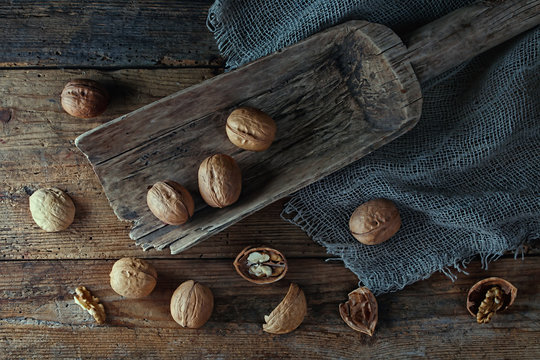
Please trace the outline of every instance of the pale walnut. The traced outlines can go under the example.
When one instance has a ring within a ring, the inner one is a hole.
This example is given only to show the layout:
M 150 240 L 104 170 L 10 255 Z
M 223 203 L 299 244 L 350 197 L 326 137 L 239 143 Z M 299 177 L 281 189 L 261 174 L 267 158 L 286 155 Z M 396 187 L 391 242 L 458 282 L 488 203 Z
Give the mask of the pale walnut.
M 517 288 L 507 281 L 501 278 L 495 277 L 491 277 L 480 281 L 473 285 L 467 295 L 467 309 L 476 319 L 478 323 L 489 323 L 495 313 L 505 310 L 512 305 L 517 295 Z
M 35 222 L 39 227 L 48 232 L 55 232 L 65 230 L 73 222 L 75 214 L 75 206 L 71 198 L 65 193 L 63 191 L 56 188 L 46 188 L 35 191 L 29 198 L 29 205 L 31 214 Z
M 286 295 L 279 305 L 268 315 L 265 315 L 265 324 L 263 324 L 263 331 L 274 334 L 283 334 L 291 332 L 299 327 L 307 313 L 307 305 L 304 293 L 298 286 L 292 282 Z
M 61 104 L 64 110 L 70 115 L 81 118 L 91 118 L 99 115 L 105 111 L 109 102 L 109 95 L 107 91 L 102 85 L 95 81 L 87 79 L 75 79 L 66 84 L 61 95 Z
M 147 204 L 152 213 L 159 219 L 165 223 L 171 225 L 180 225 L 185 223 L 193 216 L 194 210 L 194 201 L 189 191 L 177 182 L 170 180 L 155 183 L 149 190 L 147 194 Z
M 401 225 L 401 220 L 398 209 L 392 201 L 385 199 L 374 199 L 363 204 L 356 209 L 351 216 L 349 222 L 349 227 L 353 236 L 362 243 L 366 245 L 374 245 L 382 243 L 392 237 L 399 229 Z
M 84 286 L 80 286 L 75 289 L 74 301 L 82 308 L 92 315 L 98 324 L 102 324 L 105 322 L 106 316 L 105 310 L 103 305 L 99 303 L 99 298 L 93 296 Z
M 349 293 L 348 297 L 348 301 L 339 305 L 339 311 L 342 318 L 348 326 L 355 330 L 366 334 L 372 337 L 378 320 L 378 305 L 375 297 L 367 287 L 361 287 Z
M 265 113 L 257 109 L 246 107 L 242 107 L 234 110 L 228 117 L 226 125 L 226 132 L 228 137 L 232 143 L 242 149 L 254 151 L 263 151 L 269 148 L 275 138 L 276 130 L 276 125 L 273 119 Z
M 286 259 L 282 253 L 274 249 L 266 247 L 245 247 L 237 256 L 233 264 L 239 275 L 248 281 L 259 284 L 266 284 L 276 282 L 284 277 L 288 268 Z
M 214 304 L 214 300 L 212 292 L 209 288 L 192 280 L 188 280 L 180 285 L 175 291 L 172 296 L 170 304 L 170 311 L 173 318 L 177 323 L 183 327 L 196 329 L 203 326 L 209 319 L 212 313 Z
M 150 294 L 153 290 L 157 281 L 157 273 L 154 267 L 144 260 L 135 258 L 122 258 L 115 262 L 110 273 L 110 284 L 112 289 L 118 294 L 127 298 L 141 298 Z
M 206 203 L 212 207 L 221 208 L 231 205 L 237 201 L 241 193 L 242 181 L 241 171 L 236 162 L 232 157 L 222 154 L 216 154 L 205 159 L 201 164 L 198 171 L 198 182 L 200 194 Z

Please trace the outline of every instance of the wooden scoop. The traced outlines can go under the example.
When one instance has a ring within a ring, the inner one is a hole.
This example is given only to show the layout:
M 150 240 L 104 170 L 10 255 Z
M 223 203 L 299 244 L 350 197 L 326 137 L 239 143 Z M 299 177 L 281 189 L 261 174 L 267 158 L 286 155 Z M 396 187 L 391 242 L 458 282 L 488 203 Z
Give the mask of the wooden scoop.
M 421 83 L 540 23 L 540 0 L 486 1 L 460 10 L 423 27 L 409 36 L 407 48 L 396 34 L 385 26 L 363 21 L 351 21 L 314 35 L 301 42 L 228 73 L 223 74 L 155 102 L 85 133 L 76 139 L 76 146 L 86 154 L 102 184 L 115 214 L 121 219 L 135 222 L 129 236 L 145 249 L 170 247 L 172 253 L 181 252 L 269 204 L 349 164 L 410 130 L 420 118 L 422 102 Z M 243 172 L 243 189 L 239 202 L 220 210 L 207 206 L 198 194 L 197 171 L 203 159 L 215 153 L 229 154 L 236 159 Z M 278 128 L 276 140 L 266 152 L 257 153 L 238 149 L 228 140 L 225 130 L 226 118 L 235 107 L 250 106 L 263 110 L 275 119 Z M 180 226 L 165 225 L 152 215 L 146 204 L 147 188 L 156 182 L 170 178 L 184 185 L 194 195 L 196 210 L 191 222 Z

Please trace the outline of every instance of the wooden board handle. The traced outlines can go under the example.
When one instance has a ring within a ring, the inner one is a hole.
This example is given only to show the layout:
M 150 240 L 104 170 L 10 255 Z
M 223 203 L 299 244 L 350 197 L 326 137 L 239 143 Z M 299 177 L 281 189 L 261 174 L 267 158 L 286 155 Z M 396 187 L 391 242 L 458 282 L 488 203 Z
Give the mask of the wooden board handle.
M 408 52 L 404 55 L 403 60 L 410 60 L 420 82 L 428 80 L 519 34 L 540 24 L 540 0 L 491 0 L 483 1 L 455 11 L 418 29 L 405 38 L 405 42 L 408 46 Z

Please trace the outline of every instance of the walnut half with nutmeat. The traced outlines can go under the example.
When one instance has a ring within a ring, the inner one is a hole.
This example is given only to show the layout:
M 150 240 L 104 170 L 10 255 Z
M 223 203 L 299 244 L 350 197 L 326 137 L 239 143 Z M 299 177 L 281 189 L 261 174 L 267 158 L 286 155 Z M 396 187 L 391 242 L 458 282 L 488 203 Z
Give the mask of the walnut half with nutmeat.
M 245 247 L 237 256 L 233 264 L 236 270 L 240 276 L 249 281 L 258 284 L 266 284 L 275 282 L 283 278 L 287 271 L 287 263 L 284 255 L 280 252 L 274 249 L 266 247 Z
M 489 323 L 494 314 L 497 312 L 503 311 L 512 305 L 517 295 L 517 288 L 507 281 L 501 278 L 495 277 L 491 277 L 480 281 L 473 285 L 467 295 L 467 309 L 476 319 L 478 323 Z

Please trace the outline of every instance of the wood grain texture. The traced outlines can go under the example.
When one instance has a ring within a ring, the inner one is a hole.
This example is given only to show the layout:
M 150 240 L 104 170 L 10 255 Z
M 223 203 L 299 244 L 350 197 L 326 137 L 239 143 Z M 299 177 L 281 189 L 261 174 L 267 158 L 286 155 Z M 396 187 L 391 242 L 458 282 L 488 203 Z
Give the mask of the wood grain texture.
M 461 63 L 471 59 L 475 56 L 540 24 L 540 0 L 489 0 L 482 1 L 462 9 L 457 10 L 435 21 L 424 26 L 408 35 L 405 41 L 408 47 L 408 52 L 402 56 L 401 61 L 410 61 L 420 82 L 428 80 L 452 68 Z
M 171 257 L 170 253 L 155 251 L 143 253 L 128 236 L 128 223 L 119 221 L 115 216 L 89 163 L 72 143 L 76 136 L 104 122 L 213 76 L 215 69 L 189 69 L 149 70 L 130 69 L 115 71 L 75 70 L 0 70 L 0 107 L 10 114 L 9 120 L 0 124 L 0 259 L 87 259 L 106 258 L 111 259 L 127 256 L 152 257 Z M 243 247 L 252 244 L 267 243 L 279 249 L 288 248 L 289 256 L 326 256 L 324 249 L 316 245 L 298 228 L 282 220 L 279 215 L 284 201 L 268 207 L 228 230 L 212 238 L 208 243 L 182 254 L 181 257 L 198 258 L 234 257 Z M 74 223 L 65 231 L 57 233 L 47 233 L 39 229 L 32 219 L 28 210 L 28 197 L 33 191 L 46 186 L 56 186 L 67 191 L 76 203 L 77 211 Z M 59 103 L 60 94 L 65 83 L 75 77 L 88 77 L 104 82 L 113 95 L 113 100 L 106 112 L 97 119 L 83 120 L 72 117 L 63 112 Z
M 256 61 L 235 71 L 221 75 L 189 89 L 182 91 L 85 133 L 76 139 L 76 145 L 87 155 L 103 185 L 115 214 L 121 219 L 135 222 L 130 236 L 145 249 L 170 247 L 172 253 L 179 253 L 269 204 L 347 165 L 402 134 L 414 126 L 420 115 L 422 93 L 409 64 L 393 62 L 405 49 L 398 37 L 384 26 L 360 21 L 353 21 L 318 34 L 283 51 Z M 240 200 L 229 208 L 217 209 L 206 206 L 197 192 L 197 169 L 202 160 L 215 153 L 225 153 L 233 156 L 243 171 L 243 188 Z M 274 118 L 278 128 L 277 137 L 270 149 L 261 153 L 240 150 L 230 143 L 224 131 L 226 118 L 234 107 L 243 105 L 259 108 Z M 154 217 L 144 203 L 148 186 L 168 178 L 182 184 L 194 195 L 196 211 L 191 221 L 181 226 L 167 226 Z
M 540 260 L 535 256 L 524 260 L 502 259 L 490 265 L 490 271 L 481 271 L 477 260 L 469 265 L 470 276 L 460 275 L 455 284 L 442 274 L 435 274 L 430 280 L 417 283 L 399 292 L 378 297 L 379 320 L 375 335 L 371 338 L 349 329 L 339 316 L 338 305 L 356 285 L 356 278 L 339 263 L 328 263 L 313 259 L 292 259 L 286 277 L 278 283 L 262 286 L 252 284 L 240 278 L 234 271 L 230 260 L 151 260 L 158 272 L 158 285 L 149 297 L 137 300 L 125 299 L 114 293 L 108 284 L 108 275 L 113 262 L 104 260 L 90 261 L 50 261 L 32 262 L 20 261 L 4 262 L 0 270 L 0 342 L 4 356 L 10 358 L 27 357 L 30 348 L 35 357 L 132 358 L 262 358 L 341 358 L 382 359 L 403 356 L 409 358 L 515 358 L 534 359 L 540 351 L 540 344 L 533 340 L 540 336 L 540 305 L 537 299 L 540 284 L 532 279 L 540 277 Z M 168 312 L 170 296 L 178 285 L 190 277 L 211 287 L 215 297 L 215 309 L 210 321 L 198 330 L 182 329 L 173 321 Z M 465 308 L 467 290 L 477 281 L 488 276 L 502 276 L 518 287 L 518 296 L 513 306 L 503 313 L 496 314 L 490 324 L 478 325 Z M 296 282 L 304 290 L 308 304 L 308 315 L 297 330 L 287 335 L 270 335 L 262 331 L 263 318 L 277 305 L 286 292 L 289 282 Z M 106 324 L 100 327 L 73 302 L 71 292 L 83 283 L 104 303 L 108 316 Z
M 0 1 L 0 33 L 3 34 L 0 55 L 0 67 L 40 66 L 45 67 L 124 67 L 221 65 L 222 61 L 220 57 L 212 33 L 206 29 L 206 15 L 213 0 L 164 1 L 148 0 L 126 1 L 115 0 L 85 1 L 55 0 L 57 1 Z

